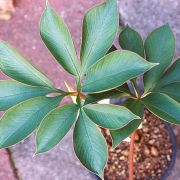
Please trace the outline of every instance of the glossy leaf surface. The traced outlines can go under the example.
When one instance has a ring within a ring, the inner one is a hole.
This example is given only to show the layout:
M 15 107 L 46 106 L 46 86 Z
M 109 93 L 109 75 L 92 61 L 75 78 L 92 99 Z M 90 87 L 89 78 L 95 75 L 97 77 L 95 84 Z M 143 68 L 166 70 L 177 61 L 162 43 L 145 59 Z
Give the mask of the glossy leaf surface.
M 25 138 L 29 135 L 38 127 L 40 123 L 47 113 L 57 106 L 62 98 L 63 97 L 57 97 L 51 98 L 45 97 L 41 96 L 43 97 L 37 97 L 23 102 L 9 109 L 0 120 L 0 148 L 4 148 L 15 144 L 19 142 Z
M 164 120 L 168 121 L 168 122 L 176 124 L 180 124 L 180 103 L 171 98 L 167 95 L 160 93 L 151 93 L 146 97 L 142 99 L 142 101 L 145 105 L 152 113 L 161 118 Z
M 163 75 L 158 82 L 155 88 L 164 87 L 162 86 L 170 85 L 172 83 L 180 82 L 180 59 L 177 59 L 173 64 Z
M 150 71 L 145 74 L 144 79 L 145 92 L 147 92 L 154 87 L 157 81 L 162 75 L 165 70 L 170 64 L 174 55 L 175 49 L 175 39 L 173 33 L 170 28 L 169 25 L 165 25 L 155 30 L 150 34 L 145 42 L 145 47 L 146 57 L 148 61 L 155 63 L 161 63 L 156 67 L 154 68 Z
M 158 88 L 152 91 L 154 92 L 158 92 L 166 94 L 175 100 L 180 103 L 180 82 L 175 82 L 177 83 L 172 83 L 168 85 L 161 87 L 163 88 Z
M 100 93 L 92 94 L 88 94 L 85 100 L 85 104 L 88 104 L 97 102 L 104 99 L 112 98 L 123 97 L 127 97 L 131 96 L 131 92 L 130 92 L 127 84 L 126 83 L 121 86 L 115 89 L 112 89 L 112 90 Z
M 113 130 L 110 131 L 113 142 L 112 140 L 112 147 L 114 148 L 122 141 L 131 135 L 140 125 L 142 121 L 141 119 L 135 119 L 122 128 L 121 129 Z M 124 105 L 129 109 L 135 114 L 141 117 L 142 119 L 144 112 L 144 107 L 142 103 L 140 101 L 132 99 L 127 99 L 129 100 L 126 100 Z
M 11 46 L 5 42 L 1 40 L 0 43 L 0 70 L 7 75 L 12 78 L 20 82 L 31 85 L 35 86 L 39 86 L 52 87 L 52 84 L 45 75 L 35 68 L 26 58 L 22 56 Z
M 103 177 L 103 172 L 107 159 L 108 154 L 107 149 L 107 145 L 105 140 L 100 131 L 96 126 L 86 115 L 83 111 L 81 111 L 77 122 L 76 123 L 74 131 L 73 138 L 74 149 L 76 154 L 78 158 L 85 167 L 94 173 L 101 177 Z
M 123 84 L 128 80 L 133 78 L 147 71 L 156 65 L 148 62 L 145 60 L 140 56 L 135 53 L 126 50 L 122 50 L 120 51 L 116 51 L 111 53 L 107 55 L 96 63 L 89 69 L 87 73 L 87 77 L 82 87 L 82 91 L 92 93 L 102 92 L 105 91 L 110 90 L 119 86 Z
M 141 37 L 138 32 L 137 32 L 128 26 L 127 25 L 121 33 L 120 32 L 119 41 L 120 45 L 122 49 L 129 50 L 138 54 L 143 57 L 144 57 L 144 48 L 143 41 Z
M 110 129 L 118 129 L 123 127 L 133 120 L 135 119 L 139 119 L 139 117 L 134 114 L 126 108 L 122 106 L 111 105 L 105 104 L 106 105 L 100 104 L 96 104 L 90 105 L 91 104 L 84 106 L 83 109 L 87 116 L 96 124 L 102 127 Z
M 36 87 L 30 86 L 14 81 L 6 80 L 2 80 L 4 81 L 0 81 L 0 111 L 2 111 L 6 110 L 15 105 L 25 100 L 35 97 L 45 95 L 49 93 L 53 92 L 52 89 L 50 89 L 42 87 Z
M 108 0 L 104 3 L 94 7 L 87 12 L 84 18 L 83 25 L 82 45 L 81 46 L 81 60 L 83 68 L 83 70 L 82 74 L 84 74 L 88 68 L 98 60 L 104 56 L 111 47 L 112 45 L 118 29 L 118 17 L 117 4 L 116 0 Z
M 78 65 L 77 61 L 78 62 L 76 54 L 74 45 L 69 31 L 67 27 L 62 18 L 58 16 L 58 15 L 49 4 L 48 2 L 45 10 L 41 18 L 40 27 L 40 33 L 43 40 L 45 44 L 50 51 L 56 59 L 63 67 L 65 70 L 74 75 L 78 75 L 79 74 Z
M 68 132 L 72 126 L 77 117 L 78 112 L 78 108 L 77 105 L 73 104 L 68 104 L 59 107 L 53 110 L 45 117 L 40 125 L 39 129 L 36 136 L 36 141 L 37 153 L 40 153 L 45 152 L 51 149 L 61 141 L 62 139 Z

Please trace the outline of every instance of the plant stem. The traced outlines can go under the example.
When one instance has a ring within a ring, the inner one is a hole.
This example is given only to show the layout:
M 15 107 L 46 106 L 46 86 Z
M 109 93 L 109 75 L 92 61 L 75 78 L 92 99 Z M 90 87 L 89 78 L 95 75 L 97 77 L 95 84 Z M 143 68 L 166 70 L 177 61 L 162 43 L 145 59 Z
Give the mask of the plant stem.
M 133 161 L 134 157 L 134 141 L 136 133 L 135 131 L 131 136 L 130 146 L 129 155 L 129 180 L 133 180 L 134 178 L 133 179 L 134 169 L 134 165 Z

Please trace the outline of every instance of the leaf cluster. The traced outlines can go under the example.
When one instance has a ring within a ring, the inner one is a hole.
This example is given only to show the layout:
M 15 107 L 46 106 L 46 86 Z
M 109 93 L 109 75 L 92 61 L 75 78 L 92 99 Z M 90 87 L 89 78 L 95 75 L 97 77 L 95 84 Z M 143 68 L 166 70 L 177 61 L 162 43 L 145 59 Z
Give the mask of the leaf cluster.
M 175 49 L 175 41 L 174 36 L 169 26 L 165 25 L 155 30 L 149 35 L 144 43 L 141 37 L 138 33 L 128 26 L 120 33 L 119 40 L 120 45 L 123 50 L 118 50 L 112 45 L 117 34 L 119 27 L 119 18 L 116 0 L 107 0 L 105 3 L 95 6 L 86 13 L 83 22 L 83 26 L 82 41 L 80 55 L 80 63 L 75 48 L 71 35 L 64 21 L 47 2 L 45 10 L 41 18 L 40 27 L 40 34 L 42 39 L 46 46 L 59 64 L 76 79 L 76 83 L 77 87 L 75 91 L 69 90 L 68 92 L 54 87 L 53 83 L 40 71 L 10 45 L 4 41 L 0 41 L 0 70 L 5 74 L 14 80 L 10 80 L 0 81 L 0 110 L 6 112 L 0 121 L 0 148 L 5 148 L 14 145 L 29 136 L 32 132 L 36 131 L 36 153 L 40 153 L 47 152 L 58 144 L 68 132 L 74 123 L 73 142 L 75 153 L 83 165 L 92 172 L 103 178 L 103 172 L 107 159 L 108 154 L 106 141 L 100 131 L 100 127 L 109 129 L 113 140 L 113 147 L 115 147 L 123 140 L 139 127 L 144 113 L 144 107 L 148 108 L 150 111 L 159 117 L 171 123 L 180 124 L 180 60 L 178 59 L 171 65 Z M 127 99 L 122 106 L 102 104 L 97 103 L 99 100 L 117 97 L 126 97 Z M 144 74 L 144 92 L 141 93 L 137 84 L 137 77 Z M 67 96 L 73 97 L 73 101 L 71 104 L 59 105 L 62 99 Z M 47 95 L 55 92 L 57 95 L 53 97 Z M 128 87 L 131 82 L 133 90 Z

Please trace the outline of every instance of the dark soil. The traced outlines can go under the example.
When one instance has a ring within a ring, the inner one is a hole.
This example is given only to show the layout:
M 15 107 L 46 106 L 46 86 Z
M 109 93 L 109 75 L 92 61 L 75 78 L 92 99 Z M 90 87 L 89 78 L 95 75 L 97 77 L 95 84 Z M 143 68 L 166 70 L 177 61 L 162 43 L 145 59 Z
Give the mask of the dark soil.
M 134 180 L 160 180 L 163 174 L 167 168 L 171 160 L 172 154 L 172 145 L 169 135 L 168 137 L 168 132 L 161 120 L 152 114 L 147 111 L 145 113 L 144 120 L 142 125 L 142 129 L 137 130 L 137 133 L 134 148 L 135 146 L 134 159 Z M 105 180 L 128 180 L 128 166 L 129 146 L 129 142 L 123 141 L 114 151 L 111 147 L 111 138 L 108 132 L 103 130 L 105 134 L 108 143 L 109 149 L 109 158 L 105 170 Z

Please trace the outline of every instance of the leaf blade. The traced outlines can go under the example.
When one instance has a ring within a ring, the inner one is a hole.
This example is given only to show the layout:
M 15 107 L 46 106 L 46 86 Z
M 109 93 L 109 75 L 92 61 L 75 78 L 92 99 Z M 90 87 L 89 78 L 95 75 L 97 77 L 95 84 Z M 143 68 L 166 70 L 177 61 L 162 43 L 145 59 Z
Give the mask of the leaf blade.
M 180 70 L 179 72 L 180 66 L 180 58 L 178 59 L 173 63 L 171 67 L 167 69 L 167 70 L 163 75 L 158 81 L 157 86 L 156 84 L 155 88 L 159 88 L 163 87 L 167 85 L 170 85 L 172 83 L 180 82 Z
M 78 158 L 85 167 L 102 178 L 103 176 L 103 170 L 107 161 L 107 157 L 108 153 L 107 150 L 107 145 L 105 140 L 101 133 L 97 128 L 93 122 L 91 122 L 83 111 L 81 111 L 77 122 L 76 123 L 74 131 L 73 138 L 74 149 L 76 154 Z
M 162 87 L 163 88 L 159 87 L 161 88 L 156 88 L 152 91 L 154 92 L 158 92 L 163 93 L 169 96 L 175 100 L 176 101 L 180 103 L 180 82 L 174 82 L 176 83 L 172 83 Z
M 95 7 L 91 9 L 87 12 L 83 21 L 83 33 L 82 38 L 81 53 L 80 53 L 83 71 L 82 74 L 84 74 L 88 68 L 90 66 L 96 62 L 99 59 L 106 54 L 106 53 L 110 48 L 111 47 L 117 32 L 118 28 L 118 20 L 117 3 L 115 0 L 111 1 L 107 0 L 106 2 Z
M 40 153 L 48 151 L 58 144 L 68 132 L 76 119 L 78 112 L 78 107 L 74 104 L 68 104 L 59 107 L 53 110 L 43 119 L 42 123 L 41 123 L 36 135 L 36 145 L 37 149 L 36 153 Z
M 40 25 L 40 34 L 42 39 L 47 47 L 56 59 L 57 60 L 59 64 L 61 64 L 63 68 L 71 74 L 74 75 L 79 75 L 79 70 L 77 57 L 74 45 L 69 31 L 68 28 L 61 17 L 58 16 L 58 15 L 52 7 L 47 2 L 46 8 L 41 18 Z
M 178 124 L 180 124 L 180 104 L 173 99 L 171 98 L 167 95 L 160 93 L 152 93 L 142 99 L 143 104 L 153 113 L 157 116 L 171 123 Z
M 8 147 L 15 144 L 19 142 L 25 138 L 33 132 L 38 126 L 45 115 L 50 111 L 57 106 L 62 98 L 62 97 L 49 98 L 45 97 L 37 97 L 23 102 L 13 107 L 7 111 L 1 119 L 0 122 L 0 148 L 3 148 Z
M 128 26 L 127 25 L 121 33 L 120 32 L 119 38 L 119 42 L 122 49 L 129 50 L 138 54 L 143 57 L 144 57 L 144 46 L 143 41 L 141 37 L 138 32 L 137 32 Z
M 159 66 L 156 67 L 147 73 L 145 74 L 144 79 L 145 92 L 147 92 L 154 87 L 155 84 L 160 77 L 164 71 L 168 66 L 171 62 L 174 55 L 175 47 L 175 39 L 173 33 L 170 28 L 169 25 L 165 25 L 158 28 L 150 34 L 145 42 L 145 49 L 147 60 L 151 62 L 160 63 Z
M 96 124 L 104 128 L 113 129 L 117 129 L 121 128 L 125 126 L 130 122 L 135 119 L 139 119 L 139 117 L 134 114 L 126 108 L 122 106 L 119 106 L 107 104 L 103 105 L 104 104 L 90 104 L 85 106 L 84 105 L 83 109 L 86 114 L 89 118 L 91 120 Z
M 14 81 L 6 80 L 2 80 L 4 81 L 0 81 L 0 111 L 2 111 L 6 110 L 15 105 L 21 102 L 34 97 L 46 95 L 46 94 L 51 93 L 54 91 L 51 89 L 46 88 L 42 87 L 36 87 L 30 86 L 20 83 Z
M 156 65 L 148 62 L 145 60 L 140 56 L 132 52 L 126 50 L 122 50 L 120 51 L 116 51 L 109 54 L 104 57 L 89 68 L 86 79 L 82 87 L 82 91 L 90 93 L 104 92 L 105 91 L 110 90 L 119 86 L 123 84 L 128 80 L 133 78 L 147 71 Z
M 122 128 L 120 129 L 114 130 L 110 130 L 110 132 L 112 139 L 112 146 L 113 148 L 117 147 L 118 144 L 133 133 L 140 125 L 142 121 L 141 119 L 135 119 Z M 135 114 L 143 118 L 144 111 L 144 107 L 142 103 L 139 100 L 129 99 L 128 100 L 124 102 L 126 103 L 124 105 L 129 109 Z
M 1 40 L 0 43 L 0 70 L 7 75 L 12 78 L 18 81 L 29 85 L 38 86 L 43 86 L 51 88 L 53 88 L 53 86 L 49 79 L 29 62 L 26 58 L 20 55 L 12 46 L 5 42 Z
M 88 94 L 86 97 L 84 105 L 97 102 L 98 101 L 109 98 L 125 97 L 127 97 L 131 96 L 131 92 L 130 92 L 127 84 L 126 83 L 121 86 L 115 89 L 109 90 L 111 91 L 107 91 L 100 93 L 92 94 Z

